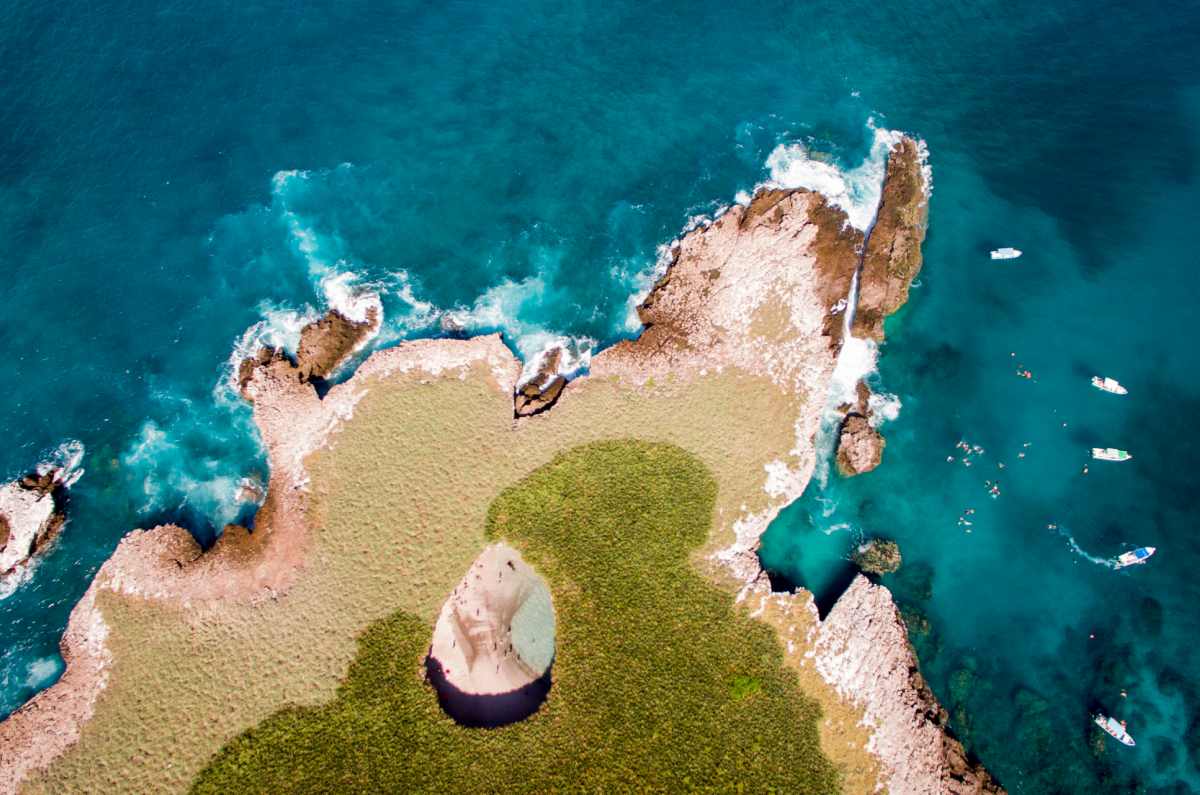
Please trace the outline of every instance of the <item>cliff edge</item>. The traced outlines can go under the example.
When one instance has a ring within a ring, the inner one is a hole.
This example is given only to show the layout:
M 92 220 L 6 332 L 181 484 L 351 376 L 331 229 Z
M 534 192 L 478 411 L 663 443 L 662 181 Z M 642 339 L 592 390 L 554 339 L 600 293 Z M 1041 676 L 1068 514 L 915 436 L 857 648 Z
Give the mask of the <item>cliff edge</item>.
M 863 720 L 870 726 L 872 749 L 882 762 L 891 795 L 927 795 L 934 792 L 949 795 L 998 795 L 1004 791 L 980 764 L 968 758 L 961 744 L 946 730 L 947 715 L 927 686 L 921 674 L 903 622 L 888 590 L 859 575 L 817 627 L 813 655 L 818 672 L 843 696 L 863 709 Z

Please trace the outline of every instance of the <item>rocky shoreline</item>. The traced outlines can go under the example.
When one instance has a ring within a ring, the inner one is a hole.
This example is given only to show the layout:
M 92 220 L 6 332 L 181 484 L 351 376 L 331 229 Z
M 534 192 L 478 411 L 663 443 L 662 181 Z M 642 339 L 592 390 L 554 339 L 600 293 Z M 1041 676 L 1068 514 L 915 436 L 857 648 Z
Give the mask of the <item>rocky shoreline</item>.
M 758 472 L 735 472 L 748 488 L 718 507 L 716 540 L 705 556 L 710 575 L 738 591 L 744 603 L 801 605 L 807 594 L 772 594 L 755 555 L 759 537 L 779 511 L 802 494 L 815 464 L 813 445 L 843 334 L 844 303 L 856 272 L 860 278 L 859 304 L 852 330 L 879 339 L 883 317 L 900 306 L 918 269 L 927 210 L 922 156 L 919 144 L 905 137 L 892 151 L 877 226 L 868 238 L 845 222 L 847 217 L 818 194 L 804 190 L 760 189 L 746 206 L 738 205 L 672 243 L 669 267 L 638 309 L 645 328 L 637 339 L 619 343 L 595 356 L 587 376 L 567 382 L 551 368 L 518 390 L 520 365 L 496 335 L 465 340 L 422 340 L 374 353 L 349 380 L 320 395 L 313 381 L 324 379 L 358 346 L 379 318 L 358 325 L 333 313 L 305 330 L 296 360 L 269 349 L 244 363 L 237 375 L 267 449 L 271 479 L 253 531 L 230 525 L 212 549 L 202 554 L 186 530 L 170 526 L 130 533 L 104 565 L 72 615 L 62 646 L 68 667 L 62 679 L 0 725 L 0 792 L 14 791 L 26 774 L 49 765 L 78 740 L 114 670 L 100 595 L 103 591 L 195 612 L 217 605 L 274 603 L 283 599 L 305 571 L 315 528 L 310 525 L 310 478 L 305 462 L 351 419 L 365 395 L 391 379 L 413 376 L 418 384 L 483 379 L 485 392 L 507 396 L 514 438 L 553 432 L 612 393 L 651 396 L 667 405 L 705 384 L 734 382 L 792 428 L 791 448 L 775 449 L 779 437 L 765 434 Z M 940 721 L 913 719 L 917 702 L 925 714 L 940 714 L 927 689 L 914 686 L 915 658 L 903 638 L 903 629 L 886 589 L 870 585 L 865 597 L 854 591 L 842 612 L 833 613 L 805 640 L 823 680 L 861 713 L 872 732 L 868 750 L 880 761 L 881 784 L 893 792 L 984 792 L 985 772 L 963 773 Z M 742 427 L 766 434 L 762 416 L 722 405 Z M 718 438 L 708 460 L 716 462 L 745 438 Z M 876 687 L 856 674 L 866 669 L 889 677 L 887 687 Z M 874 638 L 869 649 L 844 637 Z M 637 428 L 652 437 L 669 429 Z
M 863 709 L 863 721 L 871 727 L 872 750 L 883 764 L 889 792 L 898 795 L 936 793 L 951 795 L 995 795 L 1003 791 L 979 763 L 968 758 L 961 744 L 946 729 L 948 716 L 924 681 L 900 614 L 887 589 L 859 575 L 816 628 L 813 657 L 817 670 L 844 697 Z

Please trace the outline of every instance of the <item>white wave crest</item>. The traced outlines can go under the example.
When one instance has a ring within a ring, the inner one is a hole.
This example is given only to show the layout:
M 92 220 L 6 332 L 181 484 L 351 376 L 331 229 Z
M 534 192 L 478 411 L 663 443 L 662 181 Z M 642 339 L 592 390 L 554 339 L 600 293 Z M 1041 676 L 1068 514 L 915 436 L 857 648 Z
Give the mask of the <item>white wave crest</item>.
M 85 446 L 78 440 L 70 439 L 61 443 L 37 465 L 36 470 L 40 476 L 56 470 L 55 481 L 64 487 L 68 488 L 74 485 L 85 472 L 81 465 L 85 452 Z
M 870 414 L 870 421 L 873 426 L 877 427 L 885 422 L 893 421 L 898 418 L 902 405 L 900 398 L 896 394 L 886 393 L 877 393 L 873 392 L 868 401 L 868 407 Z
M 555 374 L 569 378 L 575 378 L 589 369 L 591 360 L 597 341 L 589 337 L 569 337 L 546 332 L 539 332 L 522 337 L 519 343 L 524 346 L 521 350 L 524 363 L 521 375 L 516 385 L 519 388 L 535 378 L 542 367 L 545 357 L 555 349 L 560 349 L 561 353 Z M 535 350 L 531 356 L 525 350 Z
M 857 167 L 847 170 L 840 169 L 834 164 L 816 156 L 802 143 L 780 144 L 771 152 L 766 162 L 772 184 L 785 188 L 805 188 L 823 194 L 831 204 L 845 211 L 850 224 L 863 231 L 868 230 L 873 222 L 879 205 L 889 150 L 903 137 L 903 133 L 876 127 L 872 119 L 867 123 L 874 132 L 873 144 L 866 159 Z
M 331 271 L 321 278 L 319 286 L 328 307 L 335 310 L 351 321 L 358 323 L 367 323 L 373 312 L 377 329 L 382 322 L 383 314 L 382 298 L 378 292 L 361 284 L 359 276 L 354 271 Z
M 50 683 L 63 670 L 64 666 L 60 658 L 52 655 L 34 660 L 28 665 L 26 678 L 23 683 L 26 688 L 39 689 Z

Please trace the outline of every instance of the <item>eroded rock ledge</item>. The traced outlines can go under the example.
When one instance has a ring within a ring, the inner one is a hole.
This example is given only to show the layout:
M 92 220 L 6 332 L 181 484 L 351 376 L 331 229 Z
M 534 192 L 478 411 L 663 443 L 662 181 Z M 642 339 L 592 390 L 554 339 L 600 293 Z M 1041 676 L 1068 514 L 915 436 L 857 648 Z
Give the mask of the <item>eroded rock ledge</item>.
M 883 320 L 906 303 L 911 284 L 918 274 L 922 265 L 921 247 L 926 233 L 928 213 L 928 178 L 923 169 L 921 145 L 907 137 L 900 140 L 892 149 L 889 155 L 881 201 L 864 253 L 860 276 L 859 293 L 852 331 L 854 336 L 883 340 Z
M 514 397 L 514 413 L 516 417 L 532 416 L 547 410 L 557 402 L 568 382 L 567 378 L 558 371 L 564 354 L 562 347 L 553 347 L 545 353 L 534 377 L 519 386 Z
M 968 758 L 960 742 L 945 727 L 949 718 L 925 683 L 899 613 L 888 590 L 859 575 L 817 628 L 813 656 L 817 670 L 841 695 L 864 710 L 864 721 L 871 726 L 871 747 L 883 765 L 888 791 L 893 795 L 927 795 L 934 792 L 950 795 L 995 795 L 1004 791 L 980 764 Z
M 881 341 L 884 337 L 883 321 L 906 303 L 910 287 L 922 267 L 921 247 L 927 230 L 929 185 L 920 143 L 904 137 L 890 150 L 884 185 L 875 223 L 867 239 L 859 273 L 859 286 L 851 333 L 855 337 Z M 860 381 L 857 406 L 847 408 L 839 433 L 836 461 L 839 471 L 845 478 L 870 471 L 879 466 L 886 442 L 871 420 L 869 407 L 870 389 Z

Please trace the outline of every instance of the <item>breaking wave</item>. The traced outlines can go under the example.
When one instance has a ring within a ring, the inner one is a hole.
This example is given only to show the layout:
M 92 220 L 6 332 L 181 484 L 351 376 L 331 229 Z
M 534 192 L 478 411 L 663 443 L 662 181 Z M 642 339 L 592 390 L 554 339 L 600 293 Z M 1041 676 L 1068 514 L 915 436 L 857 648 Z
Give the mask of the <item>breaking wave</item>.
M 873 141 L 868 155 L 861 164 L 848 170 L 842 169 L 825 157 L 813 152 L 802 143 L 779 144 L 769 155 L 766 163 L 772 183 L 784 188 L 804 188 L 821 193 L 834 205 L 846 212 L 850 225 L 867 232 L 873 222 L 879 204 L 889 151 L 904 135 L 900 132 L 877 127 L 871 119 L 867 124 L 873 131 Z

